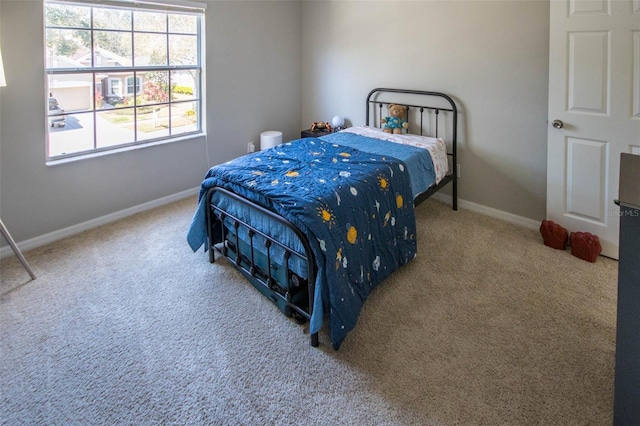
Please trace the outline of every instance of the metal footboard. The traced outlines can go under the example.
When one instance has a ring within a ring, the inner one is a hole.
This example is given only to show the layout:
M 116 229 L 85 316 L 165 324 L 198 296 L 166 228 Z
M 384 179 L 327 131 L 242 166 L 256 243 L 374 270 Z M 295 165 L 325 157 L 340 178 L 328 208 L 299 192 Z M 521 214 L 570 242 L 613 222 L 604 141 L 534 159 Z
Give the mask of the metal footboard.
M 317 272 L 314 257 L 307 238 L 295 225 L 276 213 L 252 202 L 239 195 L 220 187 L 215 187 L 208 190 L 206 197 L 207 207 L 206 212 L 209 258 L 211 263 L 215 262 L 215 250 L 219 251 L 231 263 L 253 284 L 267 289 L 268 296 L 275 303 L 279 301 L 286 306 L 285 315 L 290 316 L 300 316 L 306 320 L 310 320 L 314 305 L 315 281 Z M 212 203 L 212 198 L 215 193 L 220 193 L 240 204 L 254 210 L 289 229 L 296 235 L 304 249 L 304 254 L 298 253 L 255 227 Z M 272 249 L 276 246 L 283 250 L 286 273 L 286 283 L 278 283 L 272 275 Z M 308 295 L 308 307 L 298 305 L 293 298 L 292 287 L 303 285 L 306 279 Z M 256 261 L 255 236 L 260 236 L 264 241 L 264 247 L 267 264 L 266 268 L 259 266 Z M 295 256 L 307 264 L 307 277 L 301 277 L 291 269 L 291 260 Z M 242 253 L 241 246 L 240 233 L 241 229 L 245 230 L 249 240 L 249 248 L 248 253 Z M 311 346 L 318 347 L 318 333 L 311 333 Z M 221 242 L 214 241 L 213 237 L 216 233 L 216 226 L 220 226 L 217 232 L 221 234 Z M 234 229 L 232 235 L 226 228 L 225 221 L 229 221 Z

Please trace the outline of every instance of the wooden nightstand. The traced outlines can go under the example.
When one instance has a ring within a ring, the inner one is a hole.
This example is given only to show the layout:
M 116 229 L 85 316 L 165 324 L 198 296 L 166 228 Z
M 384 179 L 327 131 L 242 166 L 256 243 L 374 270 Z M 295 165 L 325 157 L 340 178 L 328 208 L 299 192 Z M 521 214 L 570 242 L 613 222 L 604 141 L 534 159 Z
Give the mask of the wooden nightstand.
M 301 138 L 304 138 L 315 137 L 315 138 L 323 136 L 330 134 L 330 132 L 326 131 L 318 131 L 320 130 L 314 131 L 309 130 L 311 129 L 306 129 L 301 132 Z

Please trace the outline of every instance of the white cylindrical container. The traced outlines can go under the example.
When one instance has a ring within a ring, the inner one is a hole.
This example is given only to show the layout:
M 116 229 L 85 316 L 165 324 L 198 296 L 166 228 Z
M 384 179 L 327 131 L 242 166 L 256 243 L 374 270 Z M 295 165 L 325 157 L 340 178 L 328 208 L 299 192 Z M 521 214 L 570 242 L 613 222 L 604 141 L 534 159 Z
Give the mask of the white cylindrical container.
M 260 149 L 262 150 L 274 147 L 282 143 L 282 131 L 271 131 L 265 131 L 261 133 L 260 140 Z

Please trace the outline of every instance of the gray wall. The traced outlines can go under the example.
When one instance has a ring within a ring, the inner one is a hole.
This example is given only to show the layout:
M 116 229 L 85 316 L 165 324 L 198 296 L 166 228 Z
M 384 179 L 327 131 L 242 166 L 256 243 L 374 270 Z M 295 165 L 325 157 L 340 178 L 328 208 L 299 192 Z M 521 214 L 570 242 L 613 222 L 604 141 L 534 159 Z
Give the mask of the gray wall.
M 207 78 L 207 103 L 206 126 L 208 137 L 197 137 L 178 143 L 165 144 L 48 167 L 45 163 L 45 105 L 42 1 L 2 0 L 0 4 L 0 39 L 8 86 L 0 89 L 0 216 L 17 242 L 34 238 L 197 187 L 209 166 L 245 153 L 248 141 L 258 142 L 260 131 L 276 128 L 283 131 L 286 139 L 299 135 L 301 86 L 300 2 L 209 1 L 206 16 Z
M 0 39 L 9 86 L 0 90 L 0 215 L 18 242 L 23 241 L 196 187 L 208 167 L 245 153 L 248 141 L 258 142 L 261 130 L 282 129 L 285 140 L 294 138 L 313 121 L 326 120 L 339 113 L 355 124 L 364 123 L 364 99 L 370 88 L 383 86 L 442 91 L 454 96 L 461 111 L 460 135 L 461 199 L 538 221 L 545 216 L 546 178 L 546 143 L 549 1 L 411 1 L 407 2 L 309 1 L 208 1 L 206 34 L 207 56 L 207 136 L 179 143 L 167 144 L 51 167 L 45 166 L 45 111 L 41 5 L 40 1 L 0 0 Z
M 302 126 L 320 120 L 329 120 L 336 114 L 344 115 L 354 124 L 364 124 L 364 98 L 373 87 L 393 87 L 446 92 L 454 97 L 461 111 L 459 153 L 461 168 L 459 196 L 465 200 L 534 220 L 544 219 L 546 204 L 546 169 L 549 1 L 520 1 L 516 1 L 302 2 L 303 39 L 302 70 Z

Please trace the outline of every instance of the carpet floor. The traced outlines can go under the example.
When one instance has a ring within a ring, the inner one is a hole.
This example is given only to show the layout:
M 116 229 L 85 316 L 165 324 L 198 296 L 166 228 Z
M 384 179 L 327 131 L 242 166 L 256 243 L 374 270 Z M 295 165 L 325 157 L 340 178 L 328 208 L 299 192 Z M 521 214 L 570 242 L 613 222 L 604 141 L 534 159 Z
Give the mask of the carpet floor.
M 284 316 L 223 259 L 211 265 L 203 251 L 193 254 L 184 239 L 196 204 L 191 197 L 24 253 L 38 278 L 32 282 L 15 257 L 1 259 L 0 300 L 0 423 L 8 425 L 168 424 L 469 425 L 604 425 L 612 422 L 617 281 L 617 261 L 601 257 L 593 264 L 543 245 L 539 233 L 464 210 L 456 212 L 432 199 L 417 207 L 418 256 L 377 288 L 368 299 L 356 325 L 338 352 L 333 350 L 324 331 L 320 335 L 320 348 L 310 348 L 307 329 Z

